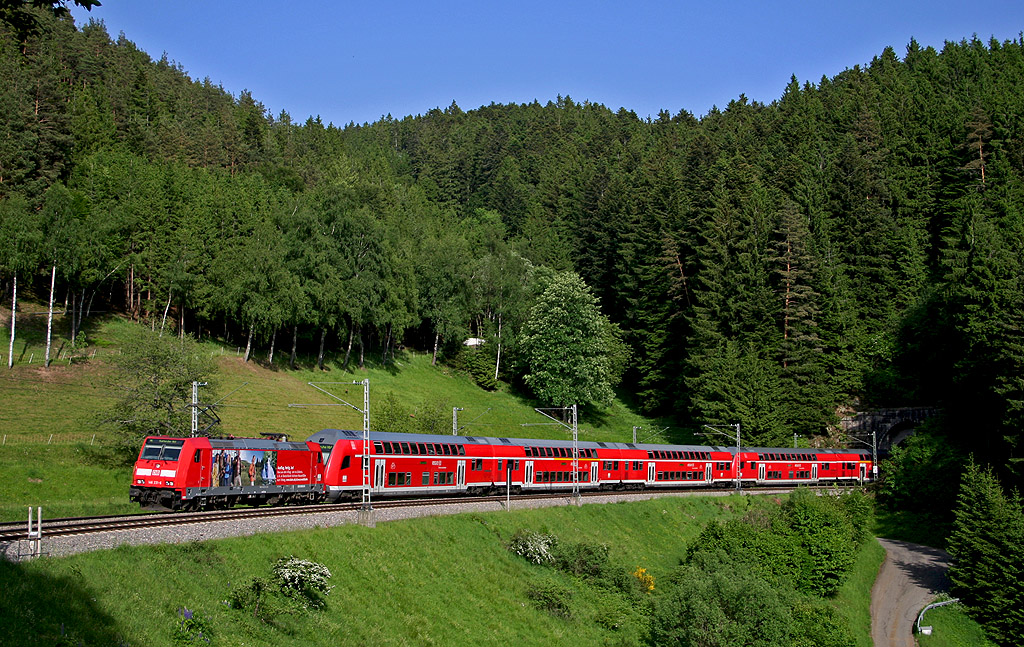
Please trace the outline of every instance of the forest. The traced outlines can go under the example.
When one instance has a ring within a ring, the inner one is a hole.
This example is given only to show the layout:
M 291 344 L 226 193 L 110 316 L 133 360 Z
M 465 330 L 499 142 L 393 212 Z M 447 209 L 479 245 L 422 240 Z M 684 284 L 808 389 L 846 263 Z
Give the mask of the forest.
M 25 291 L 68 306 L 73 342 L 94 309 L 114 309 L 167 334 L 229 339 L 253 353 L 337 354 L 347 368 L 361 366 L 368 351 L 392 359 L 404 346 L 428 350 L 441 362 L 454 360 L 468 337 L 486 340 L 472 356 L 473 372 L 484 389 L 500 380 L 523 389 L 545 404 L 600 407 L 618 392 L 646 414 L 665 417 L 681 427 L 741 423 L 746 445 L 788 445 L 794 436 L 825 437 L 850 410 L 911 405 L 941 408 L 933 430 L 1017 484 L 1024 402 L 1024 42 L 949 41 L 939 50 L 910 41 L 901 54 L 887 47 L 869 62 L 813 82 L 796 79 L 769 105 L 738 98 L 703 115 L 664 111 L 651 119 L 562 96 L 540 103 L 435 108 L 423 114 L 340 125 L 270 113 L 256 97 L 192 78 L 166 55 L 156 61 L 122 34 L 114 39 L 99 21 L 80 25 L 41 11 L 34 34 L 0 23 L 0 284 L 14 310 Z M 559 382 L 546 368 L 568 356 L 573 380 Z

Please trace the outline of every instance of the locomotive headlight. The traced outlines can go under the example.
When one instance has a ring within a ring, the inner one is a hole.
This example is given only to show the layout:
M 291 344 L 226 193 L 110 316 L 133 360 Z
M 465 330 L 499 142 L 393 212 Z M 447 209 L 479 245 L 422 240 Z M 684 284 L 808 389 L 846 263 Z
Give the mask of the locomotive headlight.
M 139 478 L 137 479 L 136 480 L 137 484 L 143 484 L 145 483 L 145 479 Z
M 173 481 L 167 480 L 165 482 L 164 480 L 164 485 L 168 486 L 172 486 L 173 485 Z

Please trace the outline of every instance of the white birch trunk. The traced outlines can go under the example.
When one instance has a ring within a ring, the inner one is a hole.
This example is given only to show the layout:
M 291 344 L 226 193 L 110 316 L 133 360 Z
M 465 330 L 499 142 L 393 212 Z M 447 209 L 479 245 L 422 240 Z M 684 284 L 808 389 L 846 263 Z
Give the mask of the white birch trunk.
M 15 272 L 13 278 L 12 305 L 12 314 L 10 332 L 10 339 L 8 359 L 8 367 L 10 370 L 13 366 L 13 355 L 15 336 L 16 305 L 17 291 L 17 272 Z
M 436 367 L 436 360 L 439 344 L 440 337 L 440 333 L 435 333 L 435 340 L 434 344 L 431 365 Z
M 494 378 L 497 382 L 499 373 L 502 347 L 501 339 L 502 325 L 502 318 L 500 312 L 498 315 L 497 350 Z
M 47 332 L 45 356 L 44 363 L 44 367 L 48 368 L 50 364 L 50 357 L 52 337 L 53 304 L 54 300 L 55 273 L 56 269 L 55 262 L 52 267 L 50 292 L 48 309 Z
M 273 333 L 272 338 L 270 349 L 268 355 L 268 362 L 272 365 L 276 339 L 277 329 L 275 328 Z
M 244 357 L 244 362 L 248 362 L 251 356 L 252 342 L 254 334 L 254 324 L 251 324 L 250 326 Z
M 162 337 L 165 327 L 167 316 L 171 302 L 172 298 L 172 292 L 173 291 L 169 290 L 168 298 L 163 314 L 162 318 L 160 331 L 159 336 Z

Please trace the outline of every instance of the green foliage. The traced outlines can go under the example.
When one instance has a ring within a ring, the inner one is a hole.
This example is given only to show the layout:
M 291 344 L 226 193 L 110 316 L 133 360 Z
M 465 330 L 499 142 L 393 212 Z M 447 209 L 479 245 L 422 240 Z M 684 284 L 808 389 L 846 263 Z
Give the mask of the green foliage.
M 586 542 L 557 543 L 554 552 L 554 565 L 559 569 L 574 576 L 593 579 L 598 579 L 608 574 L 611 564 L 609 558 L 609 546 L 602 544 L 597 544 Z
M 109 382 L 119 395 L 110 410 L 101 415 L 102 420 L 116 431 L 127 460 L 131 460 L 141 445 L 142 438 L 148 435 L 188 435 L 190 427 L 191 386 L 193 381 L 208 382 L 215 376 L 216 364 L 189 336 L 180 339 L 170 336 L 161 336 L 142 327 L 134 327 L 118 356 L 113 359 L 116 371 Z
M 893 448 L 889 457 L 881 462 L 880 468 L 879 501 L 890 510 L 903 510 L 931 515 L 937 523 L 947 528 L 952 519 L 956 489 L 951 487 L 948 479 L 935 479 L 935 473 L 957 476 L 965 458 L 942 434 L 919 433 L 906 439 L 903 443 Z
M 499 384 L 494 378 L 494 366 L 490 356 L 476 348 L 464 348 L 458 355 L 457 363 L 463 367 L 470 375 L 478 386 L 483 389 L 489 391 L 495 390 Z
M 989 638 L 1000 646 L 1016 644 L 1024 617 L 1024 512 L 1018 493 L 1006 494 L 991 468 L 980 467 L 972 459 L 964 468 L 952 532 L 949 539 L 949 551 L 954 560 L 949 572 L 953 593 L 968 606 L 970 615 L 983 625 Z
M 547 612 L 557 617 L 568 619 L 572 617 L 570 605 L 572 593 L 569 589 L 555 582 L 549 581 L 543 581 L 530 586 L 527 591 L 527 596 L 537 608 Z
M 613 397 L 612 387 L 618 383 L 624 350 L 617 330 L 599 311 L 597 302 L 582 279 L 573 272 L 558 274 L 536 301 L 524 330 L 522 342 L 523 359 L 526 369 L 524 381 L 545 404 L 560 406 L 609 403 Z
M 778 100 L 764 104 L 741 98 L 701 116 L 662 113 L 654 120 L 561 96 L 550 102 L 447 109 L 342 128 L 269 113 L 256 97 L 189 78 L 181 66 L 138 50 L 128 36 L 112 39 L 99 21 L 75 27 L 57 2 L 8 2 L 0 14 L 0 116 L 0 240 L 3 278 L 25 282 L 57 264 L 57 287 L 79 320 L 93 302 L 167 332 L 220 336 L 227 344 L 255 349 L 280 343 L 285 328 L 322 371 L 334 354 L 345 372 L 375 355 L 391 363 L 402 345 L 448 353 L 467 332 L 487 339 L 488 369 L 469 367 L 481 388 L 492 389 L 494 376 L 529 387 L 547 405 L 606 403 L 623 375 L 645 413 L 677 416 L 676 425 L 741 423 L 752 443 L 770 445 L 825 431 L 841 407 L 917 403 L 942 405 L 947 437 L 1015 477 L 1024 457 L 1024 262 L 1024 193 L 1019 124 L 1024 123 L 1024 42 L 966 39 L 935 50 L 910 42 L 902 59 L 889 47 L 868 63 L 811 84 L 793 79 Z M 556 272 L 574 272 L 579 284 L 570 290 L 565 278 L 546 280 Z
M 325 604 L 326 598 L 334 587 L 326 583 L 331 577 L 330 570 L 323 564 L 289 556 L 277 560 L 271 569 L 270 578 L 254 577 L 231 589 L 228 600 L 231 607 L 240 610 L 250 610 L 253 617 L 267 623 L 275 623 L 280 616 L 293 614 L 303 609 L 321 609 Z
M 197 611 L 191 610 L 184 607 L 178 610 L 178 618 L 172 633 L 172 640 L 175 646 L 180 646 L 202 644 L 210 644 L 213 637 L 212 625 L 209 620 Z
M 770 647 L 789 643 L 793 623 L 791 611 L 782 591 L 754 573 L 744 564 L 737 562 L 721 551 L 703 551 L 678 571 L 655 600 L 652 618 L 652 641 L 654 645 L 667 645 L 723 647 L 740 643 L 754 647 Z

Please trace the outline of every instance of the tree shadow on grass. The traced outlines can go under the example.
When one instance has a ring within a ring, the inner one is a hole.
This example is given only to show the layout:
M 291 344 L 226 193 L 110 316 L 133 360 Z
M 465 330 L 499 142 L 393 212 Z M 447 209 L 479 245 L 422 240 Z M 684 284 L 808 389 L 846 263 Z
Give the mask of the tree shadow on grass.
M 129 644 L 124 632 L 113 617 L 103 611 L 89 591 L 73 576 L 53 576 L 25 566 L 0 559 L 0 626 L 0 646 L 42 646 L 107 645 L 116 646 Z

